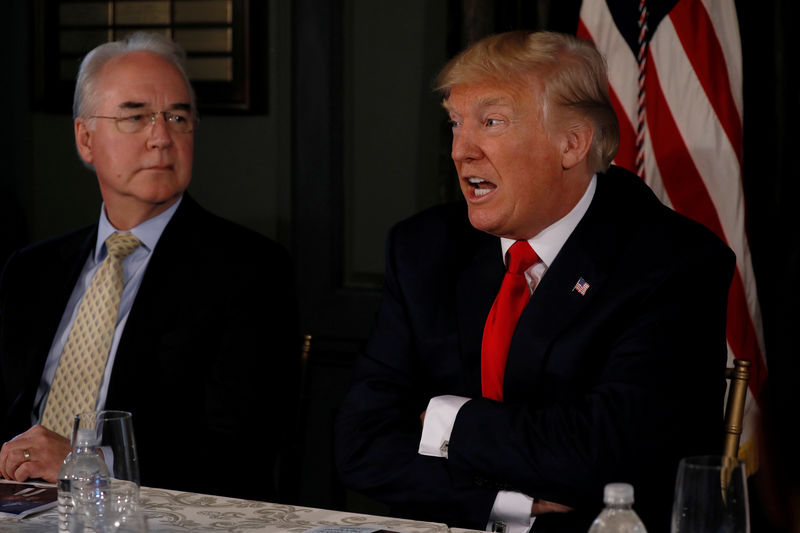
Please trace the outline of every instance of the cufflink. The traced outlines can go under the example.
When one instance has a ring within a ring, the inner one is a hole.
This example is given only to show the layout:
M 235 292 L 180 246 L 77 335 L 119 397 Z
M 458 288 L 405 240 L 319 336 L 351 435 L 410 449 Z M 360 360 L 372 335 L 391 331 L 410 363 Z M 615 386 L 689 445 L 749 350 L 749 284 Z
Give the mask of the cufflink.
M 507 529 L 507 525 L 506 522 L 497 520 L 492 522 L 492 526 L 491 530 L 492 532 L 501 533 L 506 533 Z
M 440 450 L 444 456 L 447 456 L 448 452 L 449 442 L 450 441 L 446 440 L 444 441 L 443 441 L 440 447 Z

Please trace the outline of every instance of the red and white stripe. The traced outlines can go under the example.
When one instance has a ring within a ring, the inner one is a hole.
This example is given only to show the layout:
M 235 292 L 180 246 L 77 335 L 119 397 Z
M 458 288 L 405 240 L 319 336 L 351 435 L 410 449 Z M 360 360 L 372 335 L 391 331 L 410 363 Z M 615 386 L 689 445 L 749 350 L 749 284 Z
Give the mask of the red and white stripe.
M 760 312 L 746 231 L 742 178 L 742 58 L 737 17 L 733 0 L 680 0 L 656 27 L 650 26 L 644 85 L 646 100 L 643 173 L 646 181 L 664 203 L 709 227 L 732 248 L 737 257 L 736 270 L 729 294 L 727 334 L 729 361 L 734 357 L 751 360 L 752 366 L 743 442 L 749 440 L 754 424 L 748 422 L 756 414 L 758 398 L 767 374 Z M 640 64 L 618 29 L 604 0 L 584 0 L 581 9 L 578 35 L 595 43 L 608 62 L 611 98 L 620 122 L 621 145 L 614 163 L 637 172 L 637 126 L 640 122 Z

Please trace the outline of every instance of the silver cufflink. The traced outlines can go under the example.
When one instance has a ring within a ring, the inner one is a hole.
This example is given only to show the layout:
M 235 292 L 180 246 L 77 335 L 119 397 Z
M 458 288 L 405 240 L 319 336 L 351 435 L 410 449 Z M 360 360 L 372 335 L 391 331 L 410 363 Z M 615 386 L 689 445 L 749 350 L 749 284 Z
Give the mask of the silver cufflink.
M 502 521 L 496 521 L 498 520 L 494 521 L 493 520 L 491 532 L 502 533 L 506 533 L 507 527 L 507 526 L 506 522 Z

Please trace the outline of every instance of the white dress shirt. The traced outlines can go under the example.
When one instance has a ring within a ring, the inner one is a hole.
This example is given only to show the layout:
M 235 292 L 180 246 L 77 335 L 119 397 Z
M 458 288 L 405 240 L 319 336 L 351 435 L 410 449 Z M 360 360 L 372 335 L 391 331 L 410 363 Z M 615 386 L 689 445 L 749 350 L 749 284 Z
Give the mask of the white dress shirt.
M 528 241 L 541 260 L 526 270 L 525 275 L 532 293 L 563 246 L 589 208 L 596 189 L 597 176 L 593 176 L 583 196 L 568 214 L 539 233 Z M 447 395 L 432 398 L 428 404 L 418 454 L 444 458 L 448 457 L 449 441 L 456 418 L 461 407 L 471 399 L 463 397 Z M 536 517 L 531 516 L 533 498 L 522 493 L 507 491 L 498 491 L 487 525 L 487 531 L 491 531 L 495 521 L 505 522 L 507 533 L 528 533 Z M 501 238 L 501 250 L 504 263 L 508 249 L 516 242 L 511 239 Z

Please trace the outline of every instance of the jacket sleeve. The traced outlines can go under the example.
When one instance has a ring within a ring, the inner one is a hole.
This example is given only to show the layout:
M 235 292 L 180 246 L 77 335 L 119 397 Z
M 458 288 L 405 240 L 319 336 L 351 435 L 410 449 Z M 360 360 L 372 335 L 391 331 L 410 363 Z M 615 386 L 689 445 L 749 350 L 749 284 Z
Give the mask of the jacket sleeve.
M 425 395 L 407 308 L 397 270 L 393 232 L 388 241 L 386 278 L 380 306 L 372 336 L 354 371 L 352 387 L 341 408 L 336 431 L 336 459 L 338 468 L 345 485 L 390 505 L 394 514 L 480 529 L 486 526 L 496 491 L 474 485 L 467 473 L 452 470 L 445 459 L 422 456 L 417 453 L 422 429 L 420 417 L 430 398 Z

